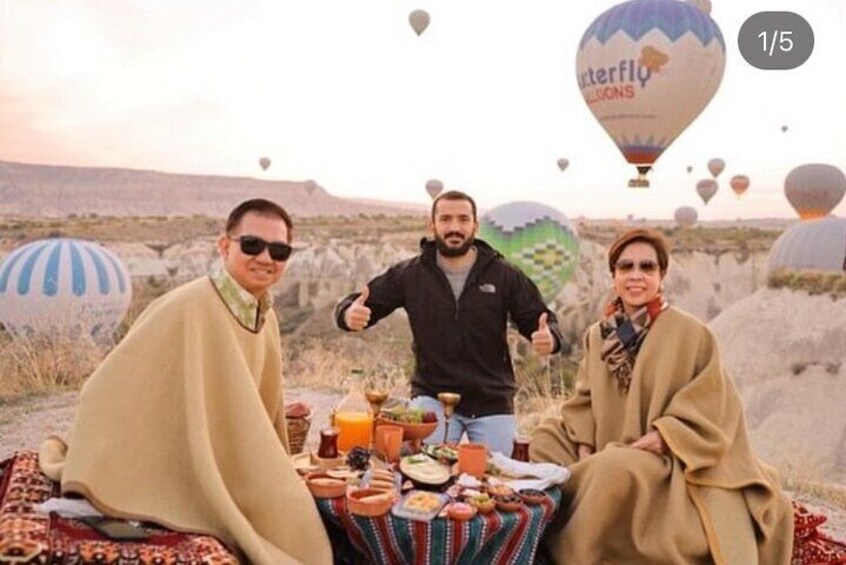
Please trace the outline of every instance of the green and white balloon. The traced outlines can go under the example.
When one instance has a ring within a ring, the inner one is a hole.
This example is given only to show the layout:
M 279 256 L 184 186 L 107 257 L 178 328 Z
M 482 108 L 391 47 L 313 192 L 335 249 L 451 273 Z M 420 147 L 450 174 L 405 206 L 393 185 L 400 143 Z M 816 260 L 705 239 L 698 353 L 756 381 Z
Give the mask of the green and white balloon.
M 536 202 L 521 201 L 501 205 L 487 212 L 480 220 L 479 237 L 490 244 L 534 281 L 546 302 L 551 302 L 573 275 L 579 256 L 579 240 L 575 229 L 564 214 L 553 208 Z

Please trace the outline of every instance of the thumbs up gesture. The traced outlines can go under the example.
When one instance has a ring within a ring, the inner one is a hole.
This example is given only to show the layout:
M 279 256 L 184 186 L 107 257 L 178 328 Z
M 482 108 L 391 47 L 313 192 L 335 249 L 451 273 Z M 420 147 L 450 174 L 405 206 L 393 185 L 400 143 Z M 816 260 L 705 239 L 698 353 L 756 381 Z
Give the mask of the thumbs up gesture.
M 364 305 L 369 297 L 369 288 L 366 284 L 361 293 L 346 310 L 344 314 L 344 321 L 348 328 L 353 331 L 360 331 L 364 329 L 369 322 L 371 315 L 371 309 Z
M 538 328 L 531 336 L 532 347 L 535 354 L 541 356 L 545 356 L 551 354 L 553 350 L 555 342 L 548 325 L 548 312 L 543 312 L 538 319 Z

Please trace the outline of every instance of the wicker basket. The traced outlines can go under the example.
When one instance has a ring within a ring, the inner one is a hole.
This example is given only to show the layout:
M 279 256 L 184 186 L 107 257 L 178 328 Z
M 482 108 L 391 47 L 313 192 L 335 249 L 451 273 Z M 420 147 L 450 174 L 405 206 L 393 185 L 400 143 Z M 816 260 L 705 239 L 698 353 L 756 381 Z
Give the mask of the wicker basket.
M 286 418 L 286 422 L 288 438 L 290 450 L 290 454 L 294 455 L 302 452 L 304 447 L 310 426 L 310 416 L 305 417 L 293 418 Z

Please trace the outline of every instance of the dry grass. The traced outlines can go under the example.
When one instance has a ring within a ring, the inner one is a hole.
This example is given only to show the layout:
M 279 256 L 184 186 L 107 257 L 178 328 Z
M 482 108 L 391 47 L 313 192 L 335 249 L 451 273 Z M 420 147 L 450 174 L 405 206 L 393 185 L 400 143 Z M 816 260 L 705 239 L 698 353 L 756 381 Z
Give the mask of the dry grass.
M 797 291 L 804 291 L 812 295 L 822 295 L 827 294 L 834 300 L 846 297 L 846 273 L 814 271 L 797 271 L 781 269 L 771 274 L 768 279 L 768 287 L 776 289 L 787 288 Z

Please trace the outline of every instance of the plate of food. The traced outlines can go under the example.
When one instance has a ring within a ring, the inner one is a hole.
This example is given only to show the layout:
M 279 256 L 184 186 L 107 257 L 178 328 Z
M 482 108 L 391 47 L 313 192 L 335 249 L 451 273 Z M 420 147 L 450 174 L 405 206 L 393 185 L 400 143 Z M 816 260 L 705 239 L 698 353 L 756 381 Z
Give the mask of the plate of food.
M 422 484 L 431 485 L 441 485 L 449 481 L 451 476 L 449 468 L 439 463 L 427 455 L 421 453 L 404 457 L 400 460 L 400 471 L 411 480 Z
M 434 459 L 451 463 L 456 462 L 458 458 L 457 450 L 451 446 L 444 444 L 437 445 L 433 444 L 427 444 L 422 447 L 422 451 Z
M 413 520 L 424 521 L 430 521 L 438 515 L 443 507 L 449 500 L 449 496 L 443 493 L 437 493 L 426 491 L 412 490 L 393 506 L 392 513 L 396 516 Z

